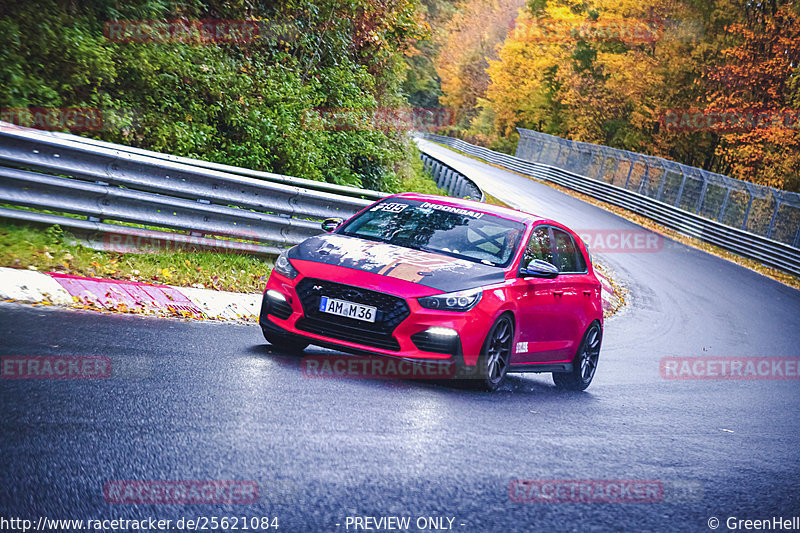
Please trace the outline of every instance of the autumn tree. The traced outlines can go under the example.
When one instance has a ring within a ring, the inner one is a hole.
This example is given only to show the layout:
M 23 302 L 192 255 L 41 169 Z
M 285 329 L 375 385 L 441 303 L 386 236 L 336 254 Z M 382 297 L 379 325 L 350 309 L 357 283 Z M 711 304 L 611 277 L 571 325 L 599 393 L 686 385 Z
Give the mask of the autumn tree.
M 454 111 L 456 122 L 464 127 L 474 115 L 478 99 L 484 97 L 489 83 L 489 76 L 487 72 L 488 61 L 497 57 L 497 48 L 503 42 L 514 22 L 519 8 L 524 4 L 524 0 L 472 0 L 460 2 L 457 6 L 457 11 L 446 27 L 445 39 L 436 62 L 436 67 L 440 77 L 443 94 L 439 101 Z
M 416 40 L 410 50 L 406 51 L 406 70 L 402 88 L 408 104 L 413 107 L 429 109 L 442 107 L 439 99 L 442 94 L 441 89 L 441 80 L 436 70 L 435 62 L 441 48 L 447 37 L 446 28 L 449 21 L 455 13 L 455 0 L 421 0 L 420 5 L 420 10 L 426 32 L 425 38 Z
M 741 124 L 721 123 L 721 141 L 717 151 L 729 175 L 764 185 L 800 191 L 800 116 L 798 112 L 800 104 L 800 17 L 789 4 L 778 6 L 774 2 L 755 6 L 749 11 L 747 21 L 729 26 L 730 33 L 738 38 L 740 43 L 724 52 L 725 63 L 709 71 L 707 75 L 712 91 L 708 96 L 708 110 L 722 116 L 735 116 Z
M 649 145 L 652 125 L 657 119 L 662 103 L 658 97 L 663 94 L 671 79 L 664 65 L 679 66 L 670 61 L 681 55 L 680 44 L 695 38 L 696 30 L 684 22 L 692 20 L 687 9 L 672 2 L 654 2 L 647 6 L 628 0 L 609 0 L 587 3 L 564 0 L 549 0 L 520 15 L 514 31 L 503 45 L 498 60 L 490 62 L 489 72 L 492 80 L 487 94 L 496 113 L 498 130 L 507 134 L 519 125 L 574 139 L 634 149 Z
M 800 190 L 800 144 L 797 109 L 800 102 L 800 4 L 775 0 L 755 3 L 744 0 L 652 0 L 646 3 L 634 0 L 531 0 L 519 13 L 512 30 L 494 56 L 477 29 L 492 28 L 492 2 L 479 0 L 460 3 L 461 11 L 451 22 L 451 35 L 438 60 L 444 94 L 440 100 L 457 111 L 461 135 L 474 140 L 513 139 L 518 126 L 573 139 L 655 155 L 762 184 Z M 675 128 L 664 116 L 720 115 L 731 112 L 757 118 L 746 129 L 712 127 L 699 123 Z

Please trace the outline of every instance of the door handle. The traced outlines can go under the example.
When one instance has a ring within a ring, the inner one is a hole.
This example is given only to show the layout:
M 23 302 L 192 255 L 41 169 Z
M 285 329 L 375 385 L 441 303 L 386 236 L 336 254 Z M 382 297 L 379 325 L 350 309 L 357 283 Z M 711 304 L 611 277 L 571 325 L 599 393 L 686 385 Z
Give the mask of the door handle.
M 561 296 L 563 295 L 563 291 L 561 290 L 554 290 L 553 293 L 553 295 L 557 296 Z
M 587 296 L 591 296 L 592 295 L 592 291 L 590 290 L 585 290 L 584 289 L 583 294 Z

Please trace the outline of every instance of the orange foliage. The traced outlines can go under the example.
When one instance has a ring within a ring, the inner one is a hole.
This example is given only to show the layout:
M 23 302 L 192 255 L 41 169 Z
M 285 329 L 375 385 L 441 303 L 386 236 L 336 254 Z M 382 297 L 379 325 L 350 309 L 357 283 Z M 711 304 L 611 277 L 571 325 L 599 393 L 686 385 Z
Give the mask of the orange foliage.
M 728 167 L 731 176 L 769 186 L 800 190 L 800 126 L 797 122 L 797 108 L 800 103 L 800 83 L 797 78 L 800 72 L 800 17 L 787 6 L 782 6 L 764 21 L 732 25 L 729 31 L 740 39 L 740 43 L 725 52 L 726 64 L 709 71 L 708 77 L 715 89 L 709 97 L 709 109 L 719 112 L 763 113 L 775 120 L 760 122 L 753 128 L 743 132 L 723 134 L 717 153 Z
M 446 38 L 436 62 L 437 72 L 441 79 L 443 95 L 440 99 L 442 104 L 455 110 L 456 121 L 462 121 L 484 95 L 489 83 L 489 76 L 486 70 L 488 65 L 487 60 L 497 57 L 497 47 L 503 42 L 517 15 L 518 9 L 524 5 L 524 0 L 475 0 L 461 2 L 458 6 L 459 10 L 449 22 L 445 31 Z

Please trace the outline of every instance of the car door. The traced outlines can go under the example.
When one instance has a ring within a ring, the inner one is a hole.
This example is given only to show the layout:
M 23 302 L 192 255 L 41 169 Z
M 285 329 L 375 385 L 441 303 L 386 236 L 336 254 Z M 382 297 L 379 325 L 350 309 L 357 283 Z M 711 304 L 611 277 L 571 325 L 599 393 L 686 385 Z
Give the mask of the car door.
M 562 280 L 519 276 L 513 285 L 517 307 L 518 332 L 513 363 L 531 363 L 562 360 L 565 348 L 563 339 L 567 336 L 562 326 L 564 309 L 561 304 L 563 300 L 564 284 Z M 529 239 L 521 266 L 524 268 L 531 261 L 536 259 L 555 264 L 556 258 L 553 249 L 551 225 L 540 225 L 534 228 Z
M 572 360 L 576 353 L 583 334 L 587 303 L 593 295 L 596 289 L 589 279 L 586 261 L 582 252 L 573 236 L 565 230 L 555 227 L 550 228 L 555 265 L 559 268 L 559 276 L 552 281 L 556 282 L 553 287 L 555 313 L 559 318 L 559 324 L 555 332 L 557 352 L 552 355 L 563 360 Z

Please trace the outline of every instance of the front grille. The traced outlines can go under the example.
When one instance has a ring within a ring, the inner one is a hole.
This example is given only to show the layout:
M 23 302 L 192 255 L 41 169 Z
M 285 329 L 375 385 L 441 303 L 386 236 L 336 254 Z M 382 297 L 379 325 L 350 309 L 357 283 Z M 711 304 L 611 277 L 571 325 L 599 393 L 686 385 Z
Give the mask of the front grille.
M 456 355 L 460 338 L 456 336 L 449 337 L 445 336 L 430 335 L 427 331 L 422 331 L 411 336 L 411 340 L 416 347 L 422 351 L 445 354 Z
M 394 351 L 400 351 L 400 346 L 396 339 L 390 335 L 381 335 L 361 329 L 344 326 L 340 324 L 332 325 L 326 321 L 314 318 L 307 318 L 305 317 L 298 320 L 296 324 L 297 329 L 327 337 L 372 347 L 377 348 Z
M 404 299 L 394 296 L 370 290 L 343 284 L 311 278 L 306 278 L 297 285 L 296 292 L 303 308 L 305 318 L 299 321 L 297 325 L 298 329 L 325 336 L 378 348 L 396 351 L 400 349 L 397 341 L 392 335 L 397 326 L 410 315 L 410 310 Z M 372 306 L 377 309 L 375 322 L 365 322 L 353 318 L 336 316 L 319 310 L 321 296 Z

